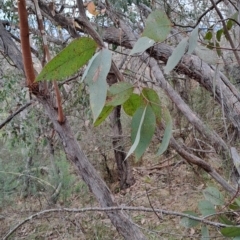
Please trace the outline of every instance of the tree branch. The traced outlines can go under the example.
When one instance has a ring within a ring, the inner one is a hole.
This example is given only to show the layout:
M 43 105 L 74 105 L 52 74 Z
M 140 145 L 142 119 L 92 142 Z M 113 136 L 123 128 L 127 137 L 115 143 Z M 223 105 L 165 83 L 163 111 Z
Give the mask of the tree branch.
M 73 213 L 94 212 L 106 212 L 117 211 L 121 211 L 126 210 L 124 211 L 149 212 L 153 212 L 152 208 L 138 207 L 118 206 L 120 207 L 108 207 L 104 208 L 94 207 L 90 208 L 74 209 L 67 208 L 53 209 L 49 209 L 39 212 L 28 217 L 18 224 L 6 234 L 3 238 L 3 240 L 7 240 L 14 232 L 24 224 L 34 219 L 46 214 L 51 213 L 58 212 L 56 213 L 65 212 Z M 206 217 L 196 217 L 192 215 L 182 213 L 174 211 L 170 211 L 161 209 L 153 209 L 157 213 L 174 216 L 183 217 L 187 217 L 187 218 L 201 222 L 201 223 L 216 227 L 240 227 L 240 225 L 229 225 L 217 222 L 206 220 Z
M 12 114 L 5 120 L 1 123 L 0 124 L 0 129 L 2 128 L 9 122 L 18 114 L 24 110 L 34 102 L 32 101 L 31 101 L 27 103 Z

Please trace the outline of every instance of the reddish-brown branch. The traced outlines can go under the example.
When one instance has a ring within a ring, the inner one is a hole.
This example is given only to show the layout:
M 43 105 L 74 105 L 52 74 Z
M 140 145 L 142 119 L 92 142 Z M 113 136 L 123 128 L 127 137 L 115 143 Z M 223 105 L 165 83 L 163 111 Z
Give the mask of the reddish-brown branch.
M 22 50 L 24 66 L 25 76 L 26 74 L 27 86 L 29 87 L 30 91 L 37 92 L 38 92 L 38 84 L 34 83 L 35 77 L 35 75 L 32 61 L 30 44 L 29 35 L 28 19 L 27 16 L 26 5 L 25 0 L 19 0 L 18 3 L 18 10 L 20 25 L 20 26 L 21 46 Z
M 48 62 L 51 60 L 51 56 L 49 50 L 46 37 L 44 28 L 42 15 L 37 0 L 34 0 L 35 7 L 36 9 L 38 24 L 42 38 L 43 43 L 43 47 L 47 62 Z M 61 96 L 57 82 L 56 83 L 56 79 L 53 83 L 55 91 L 56 97 L 57 106 L 58 110 L 58 120 L 60 124 L 64 123 L 65 117 L 64 117 L 62 105 L 61 100 Z M 47 88 L 47 85 L 44 86 Z

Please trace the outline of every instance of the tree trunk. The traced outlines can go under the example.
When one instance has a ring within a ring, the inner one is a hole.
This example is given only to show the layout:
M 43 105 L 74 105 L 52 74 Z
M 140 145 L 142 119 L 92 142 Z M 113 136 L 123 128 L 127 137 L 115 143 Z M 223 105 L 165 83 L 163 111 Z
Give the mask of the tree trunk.
M 131 167 L 129 164 L 128 160 L 125 160 L 126 156 L 122 141 L 122 128 L 120 116 L 121 116 L 121 106 L 117 106 L 113 111 L 110 116 L 112 131 L 113 129 L 113 136 L 112 142 L 114 150 L 115 159 L 117 164 L 119 179 L 120 177 L 120 187 L 121 189 L 125 189 L 131 186 L 135 183 L 135 180 L 133 176 Z
M 64 124 L 60 124 L 57 120 L 57 113 L 51 103 L 51 100 L 41 96 L 37 96 L 38 99 L 42 104 L 49 118 L 50 118 L 54 125 L 55 130 L 57 131 L 62 141 L 65 152 L 68 159 L 73 163 L 76 168 L 78 173 L 83 179 L 86 183 L 95 196 L 99 203 L 102 208 L 106 207 L 117 206 L 110 191 L 104 181 L 100 177 L 93 166 L 90 163 L 84 154 L 79 145 L 72 132 L 67 120 Z M 130 218 L 121 212 L 119 211 L 106 212 L 112 223 L 116 228 L 119 233 L 126 239 L 133 240 L 142 240 L 146 238 L 136 225 L 132 222 Z

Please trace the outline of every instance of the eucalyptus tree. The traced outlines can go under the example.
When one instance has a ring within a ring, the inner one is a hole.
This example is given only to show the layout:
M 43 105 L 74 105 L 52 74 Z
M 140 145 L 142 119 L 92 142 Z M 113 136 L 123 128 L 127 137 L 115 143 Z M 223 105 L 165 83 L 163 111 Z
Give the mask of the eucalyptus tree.
M 235 187 L 230 184 L 206 161 L 200 158 L 195 152 L 208 152 L 204 149 L 194 150 L 177 139 L 173 130 L 178 128 L 177 119 L 173 120 L 168 106 L 159 95 L 161 91 L 187 120 L 192 127 L 187 131 L 197 133 L 203 142 L 222 159 L 227 158 L 231 149 L 233 161 L 237 161 L 234 138 L 238 138 L 240 127 L 239 117 L 240 107 L 240 95 L 233 83 L 229 73 L 225 71 L 226 64 L 233 58 L 237 68 L 240 63 L 237 44 L 234 36 L 238 26 L 238 5 L 233 1 L 166 1 L 95 1 L 85 2 L 81 0 L 64 2 L 28 1 L 21 0 L 15 5 L 7 0 L 1 7 L 3 12 L 0 30 L 2 54 L 11 60 L 17 69 L 23 72 L 30 95 L 43 108 L 60 138 L 67 157 L 76 168 L 78 173 L 88 185 L 102 208 L 116 206 L 113 196 L 105 183 L 91 164 L 81 148 L 81 143 L 76 140 L 71 124 L 71 117 L 66 115 L 67 84 L 79 81 L 87 86 L 93 124 L 97 127 L 110 115 L 113 137 L 112 142 L 118 167 L 121 187 L 126 188 L 134 183 L 128 159 L 131 154 L 135 154 L 136 159 L 140 159 L 149 145 L 154 135 L 160 140 L 155 150 L 157 155 L 163 154 L 169 146 L 190 164 L 199 166 L 233 196 L 236 192 Z M 188 84 L 189 89 L 174 89 L 174 84 L 178 83 L 180 78 L 207 90 L 211 95 L 210 101 L 219 104 L 223 120 L 221 125 L 226 133 L 221 135 L 191 108 L 186 96 L 192 89 Z M 114 210 L 106 212 L 112 223 L 125 239 L 147 239 L 138 227 L 120 211 Z M 131 117 L 131 135 L 132 145 L 126 154 L 122 144 L 122 136 L 121 115 L 122 111 Z M 33 61 L 38 64 L 42 70 L 34 69 Z M 229 132 L 227 126 L 231 126 L 235 131 Z

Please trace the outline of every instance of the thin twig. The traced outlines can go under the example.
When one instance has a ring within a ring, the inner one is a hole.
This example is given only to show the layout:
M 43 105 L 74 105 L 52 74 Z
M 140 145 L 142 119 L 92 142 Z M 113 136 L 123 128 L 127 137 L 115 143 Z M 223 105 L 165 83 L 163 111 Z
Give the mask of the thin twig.
M 2 128 L 9 122 L 18 114 L 24 110 L 34 102 L 32 101 L 31 101 L 27 103 L 12 114 L 5 120 L 1 123 L 0 124 L 0 129 Z

